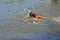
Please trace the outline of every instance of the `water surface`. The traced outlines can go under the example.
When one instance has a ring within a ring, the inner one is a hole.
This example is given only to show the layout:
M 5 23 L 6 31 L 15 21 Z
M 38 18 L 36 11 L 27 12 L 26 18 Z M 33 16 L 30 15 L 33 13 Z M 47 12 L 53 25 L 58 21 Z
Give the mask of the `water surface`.
M 25 16 L 29 13 L 25 13 L 24 9 L 25 9 L 29 8 L 30 10 L 35 11 L 39 14 L 37 15 L 41 15 L 51 17 L 56 17 L 60 16 L 60 0 L 57 1 L 53 0 L 54 1 L 50 0 L 0 0 L 0 40 L 60 40 L 60 33 L 59 29 L 60 31 L 60 26 L 52 26 L 48 24 L 48 25 L 32 24 L 34 23 L 29 24 L 31 23 L 27 23 L 21 20 L 20 21 L 18 20 L 14 20 L 14 17 L 20 17 Z

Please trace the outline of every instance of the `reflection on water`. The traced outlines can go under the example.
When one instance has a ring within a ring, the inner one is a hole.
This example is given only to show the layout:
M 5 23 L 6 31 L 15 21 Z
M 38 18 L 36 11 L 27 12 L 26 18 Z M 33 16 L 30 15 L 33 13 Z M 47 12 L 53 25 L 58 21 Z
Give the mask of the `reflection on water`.
M 51 0 L 53 4 L 57 4 L 58 2 L 58 0 Z
M 3 40 L 41 40 L 39 39 L 44 40 L 60 40 L 59 37 L 60 39 L 60 30 L 59 32 L 60 28 L 59 26 L 43 25 L 37 24 L 31 24 L 33 23 L 30 24 L 25 22 L 21 20 L 15 20 L 13 16 L 17 17 L 21 17 L 26 15 L 29 14 L 25 12 L 24 9 L 26 8 L 27 9 L 28 8 L 32 10 L 32 11 L 36 11 L 38 14 L 39 15 L 48 16 L 57 17 L 55 16 L 60 16 L 60 2 L 59 4 L 60 0 L 56 1 L 58 0 L 0 0 L 0 39 Z M 52 4 L 53 1 L 54 4 Z M 56 3 L 58 4 L 55 4 Z M 48 22 L 48 24 L 49 24 L 49 23 Z

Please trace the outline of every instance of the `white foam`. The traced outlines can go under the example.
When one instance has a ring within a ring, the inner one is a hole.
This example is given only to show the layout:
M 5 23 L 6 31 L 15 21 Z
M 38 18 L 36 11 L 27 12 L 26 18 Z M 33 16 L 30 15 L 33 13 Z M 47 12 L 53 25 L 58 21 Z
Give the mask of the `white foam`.
M 60 22 L 60 17 L 56 17 L 52 19 L 56 21 L 56 22 Z

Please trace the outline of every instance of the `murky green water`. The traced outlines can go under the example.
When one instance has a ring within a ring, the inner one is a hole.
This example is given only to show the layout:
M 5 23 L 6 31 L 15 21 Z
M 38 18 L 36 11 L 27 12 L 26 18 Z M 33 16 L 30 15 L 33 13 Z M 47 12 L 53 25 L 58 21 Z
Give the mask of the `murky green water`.
M 53 0 L 0 0 L 0 40 L 25 40 L 23 39 L 28 40 L 41 40 L 39 39 L 43 40 L 56 40 L 60 38 L 60 33 L 59 29 L 60 31 L 60 26 L 55 26 L 47 25 L 33 24 L 32 23 L 30 24 L 25 22 L 21 20 L 22 21 L 16 20 L 14 20 L 14 16 L 17 17 L 17 16 L 20 17 L 25 15 L 29 13 L 25 13 L 24 10 L 25 9 L 29 8 L 30 10 L 35 11 L 40 15 L 47 16 L 57 17 L 60 16 L 60 0 L 57 1 Z M 51 39 L 49 39 L 49 38 L 50 38 Z

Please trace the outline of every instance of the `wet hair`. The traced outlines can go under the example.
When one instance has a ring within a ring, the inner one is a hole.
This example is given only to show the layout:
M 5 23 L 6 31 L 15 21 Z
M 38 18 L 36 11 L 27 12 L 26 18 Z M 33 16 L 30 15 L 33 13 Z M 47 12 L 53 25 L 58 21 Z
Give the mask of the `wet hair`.
M 34 12 L 32 15 L 35 19 L 36 15 Z
M 35 19 L 36 15 L 34 12 L 30 12 L 29 15 L 30 17 L 34 17 Z

